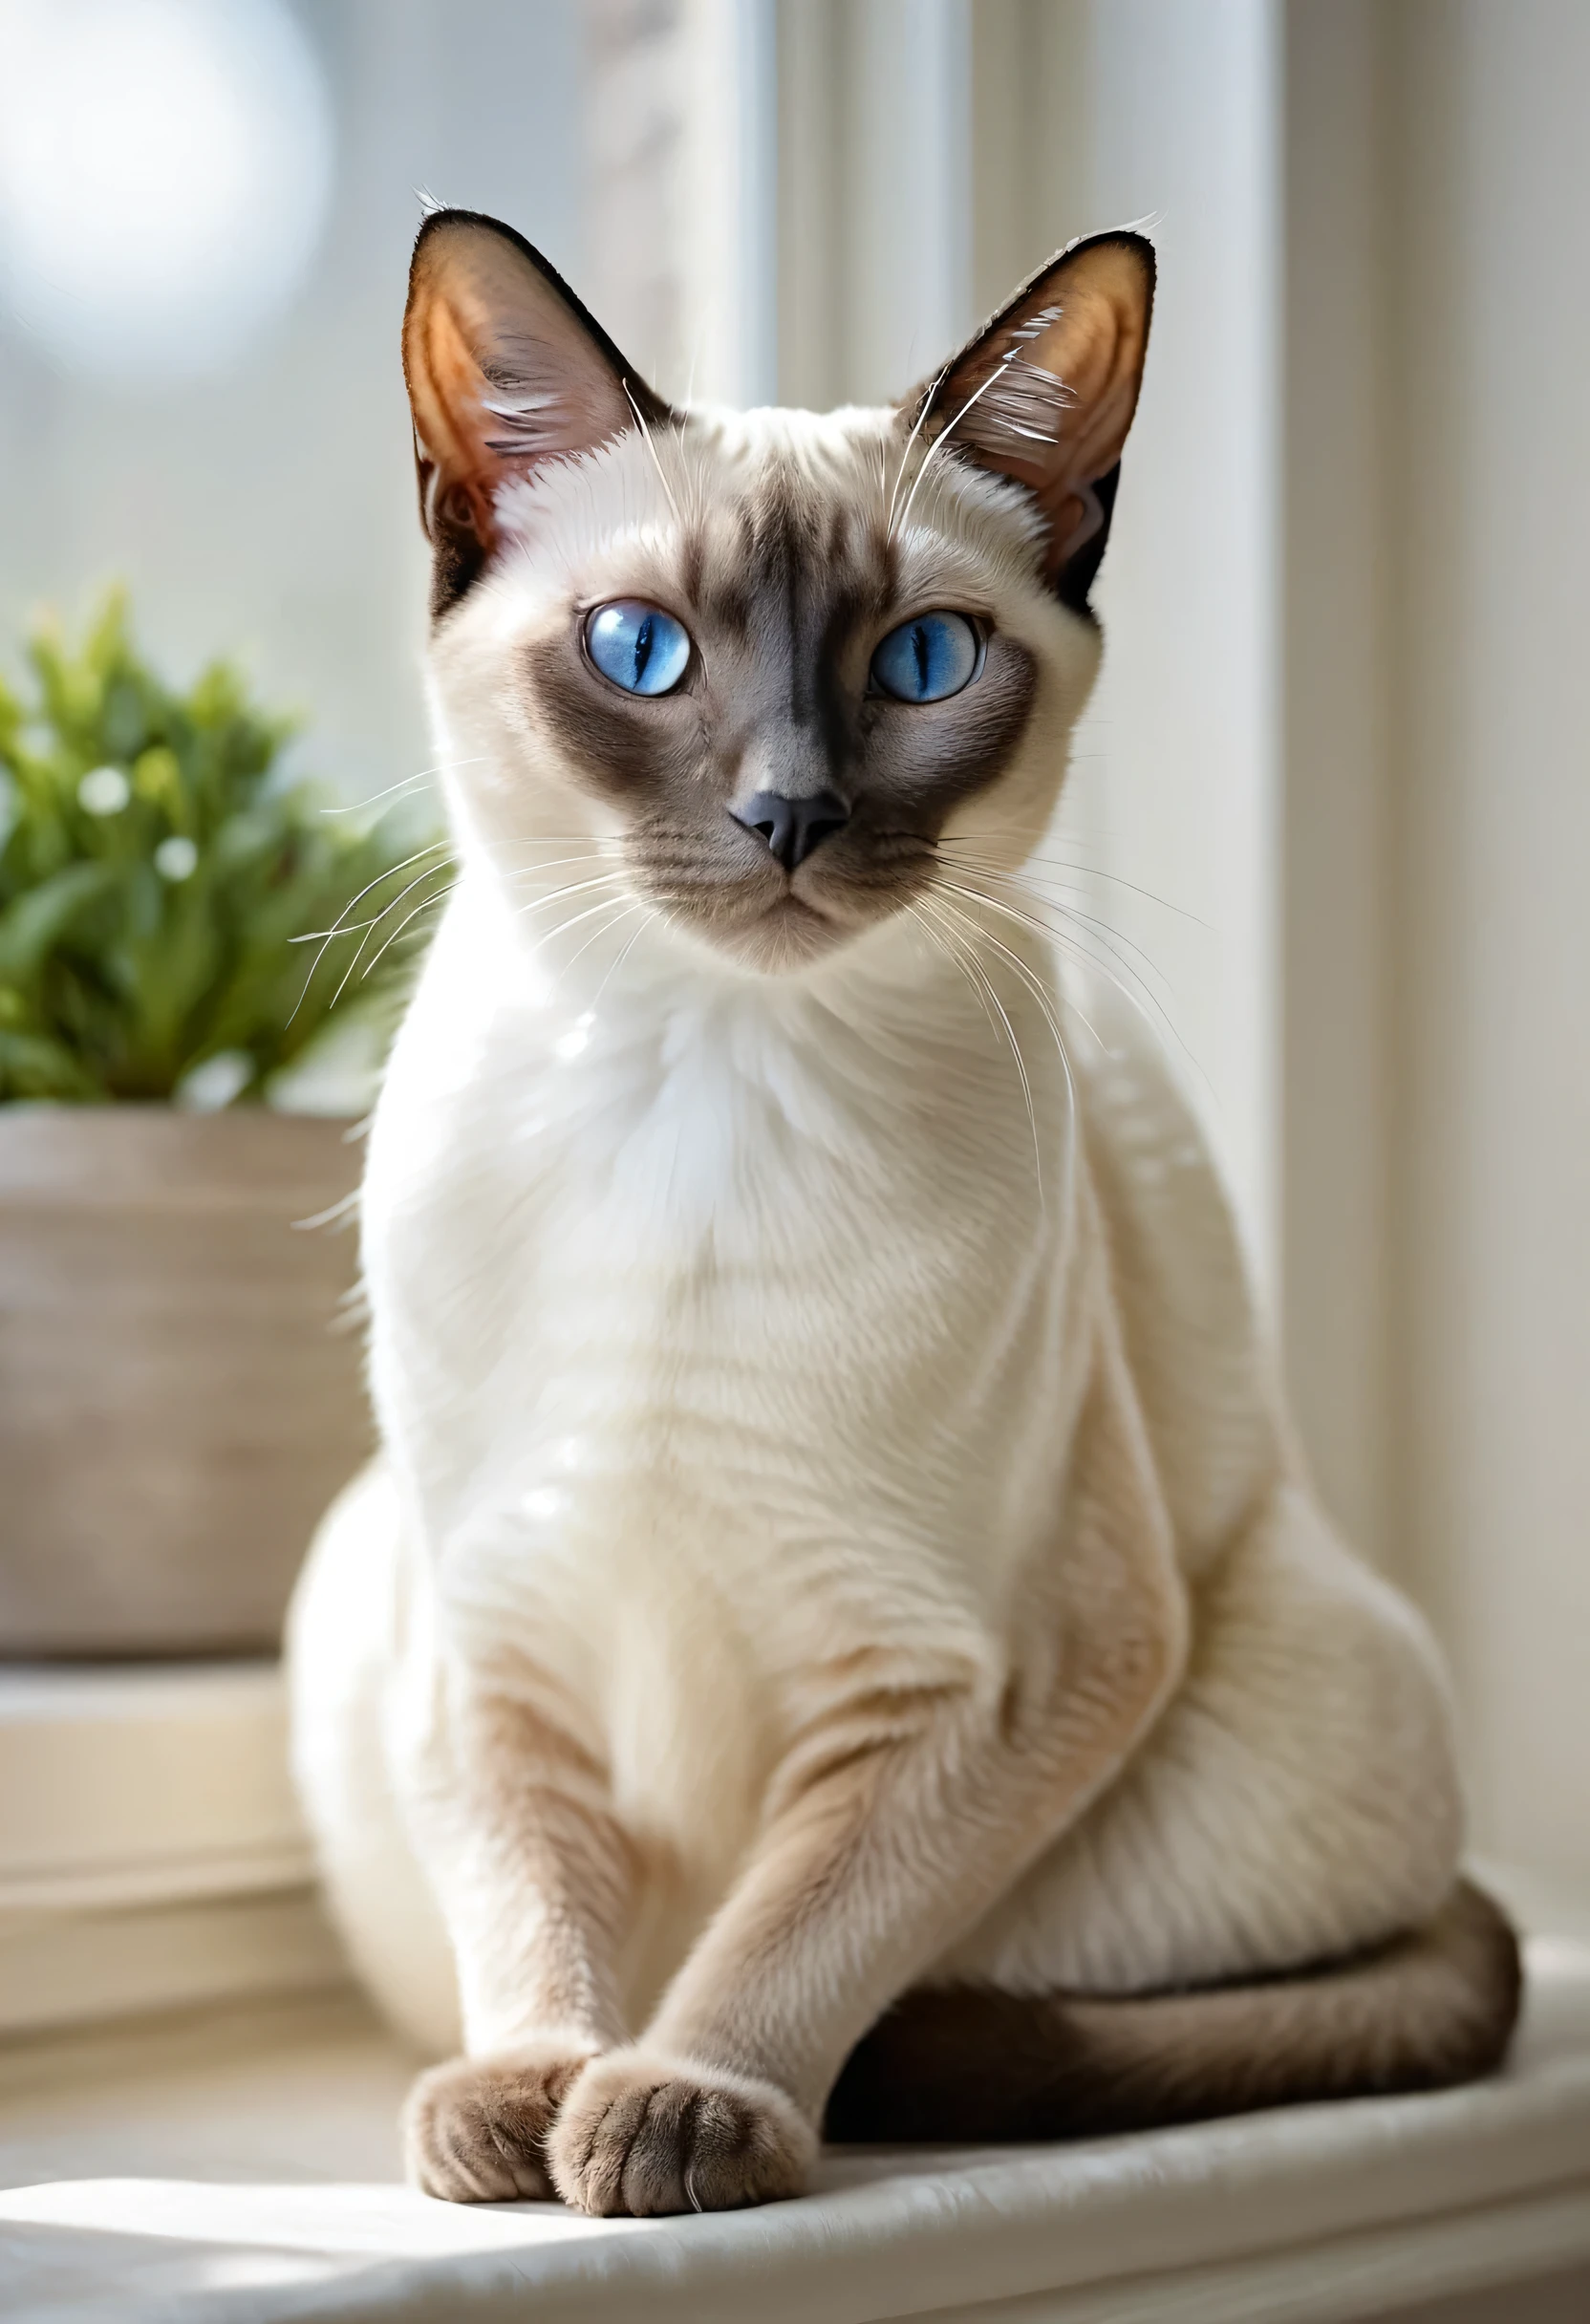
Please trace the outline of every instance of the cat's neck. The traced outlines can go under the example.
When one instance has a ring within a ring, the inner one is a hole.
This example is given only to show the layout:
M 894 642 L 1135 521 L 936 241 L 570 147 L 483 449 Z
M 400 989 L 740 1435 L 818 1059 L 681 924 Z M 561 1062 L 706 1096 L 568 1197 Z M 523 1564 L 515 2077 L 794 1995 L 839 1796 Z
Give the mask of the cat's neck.
M 466 872 L 450 902 L 388 1073 L 389 1113 L 400 1112 L 424 1143 L 423 1120 L 440 1103 L 464 1135 L 491 1138 L 505 1121 L 634 1118 L 657 1104 L 720 1110 L 742 1130 L 768 1120 L 849 1151 L 871 1151 L 884 1176 L 911 1169 L 909 1156 L 945 1139 L 977 1165 L 989 1193 L 1025 1209 L 1036 1193 L 1045 1213 L 1067 1174 L 1075 1097 L 1041 956 L 1020 976 L 1007 958 L 952 944 L 903 917 L 837 952 L 807 975 L 773 977 L 735 969 L 653 915 L 636 914 L 611 929 L 548 931 L 488 874 Z
M 460 979 L 489 1007 L 539 1022 L 553 1047 L 598 1022 L 671 1025 L 677 1040 L 720 1041 L 733 1032 L 802 1050 L 850 1032 L 907 1065 L 1020 1045 L 1028 1077 L 1046 1085 L 1051 1065 L 1064 1076 L 1053 1029 L 1058 1001 L 1048 948 L 1002 926 L 982 936 L 965 913 L 956 931 L 922 915 L 898 915 L 796 973 L 770 975 L 738 964 L 647 906 L 613 895 L 582 872 L 524 879 L 510 887 L 480 869 L 464 872 L 437 948 L 456 1002 Z

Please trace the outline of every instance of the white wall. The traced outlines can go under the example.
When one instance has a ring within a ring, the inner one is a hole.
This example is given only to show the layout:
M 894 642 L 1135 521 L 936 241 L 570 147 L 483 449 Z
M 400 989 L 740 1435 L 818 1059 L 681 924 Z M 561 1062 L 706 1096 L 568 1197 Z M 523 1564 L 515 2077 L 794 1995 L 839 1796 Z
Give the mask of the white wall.
M 1387 16 L 1381 0 L 1290 0 L 1285 14 L 1280 658 L 1283 783 L 1278 887 L 1281 979 L 1280 1234 L 1287 1380 L 1325 1501 L 1358 1544 L 1407 1577 L 1394 1509 L 1398 1437 L 1393 1412 L 1392 1107 L 1395 1074 L 1392 757 L 1392 555 L 1398 524 L 1391 448 L 1390 164 Z
M 1404 1520 L 1411 1569 L 1450 1644 L 1467 1718 L 1481 1840 L 1504 1853 L 1590 1880 L 1590 742 L 1585 545 L 1590 539 L 1590 310 L 1583 259 L 1590 234 L 1584 129 L 1590 115 L 1590 12 L 1575 0 L 1408 0 L 1392 66 L 1400 191 L 1394 305 L 1401 349 L 1396 455 L 1402 480 L 1399 643 L 1407 674 L 1397 740 L 1402 771 L 1397 895 L 1400 1007 L 1398 1229 L 1404 1271 Z
M 1284 1211 L 1289 1366 L 1327 1498 L 1429 1607 L 1452 1658 L 1479 1845 L 1550 1874 L 1590 1881 L 1590 1207 L 1584 1160 L 1590 1141 L 1590 928 L 1583 868 L 1590 851 L 1590 663 L 1583 647 L 1590 461 L 1583 409 L 1590 334 L 1581 253 L 1590 224 L 1581 145 L 1590 95 L 1590 14 L 1570 0 L 1291 1 L 1287 13 L 1286 740 Z

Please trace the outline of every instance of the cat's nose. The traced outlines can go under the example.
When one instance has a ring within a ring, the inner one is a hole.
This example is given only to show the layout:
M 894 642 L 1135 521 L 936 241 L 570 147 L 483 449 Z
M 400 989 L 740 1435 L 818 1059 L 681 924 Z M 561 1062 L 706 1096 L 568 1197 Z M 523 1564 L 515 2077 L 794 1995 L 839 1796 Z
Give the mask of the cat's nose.
M 776 791 L 760 791 L 730 812 L 737 822 L 764 840 L 769 850 L 786 872 L 791 872 L 826 840 L 843 828 L 849 821 L 850 810 L 837 794 L 826 788 L 812 795 L 791 797 Z

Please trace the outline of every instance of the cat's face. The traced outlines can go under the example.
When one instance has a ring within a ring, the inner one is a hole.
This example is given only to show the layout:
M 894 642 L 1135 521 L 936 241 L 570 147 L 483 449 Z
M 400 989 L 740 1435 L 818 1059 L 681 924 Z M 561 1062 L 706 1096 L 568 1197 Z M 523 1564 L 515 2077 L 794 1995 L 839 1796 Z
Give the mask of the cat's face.
M 1082 602 L 1103 546 L 1119 441 L 1110 431 L 1052 477 L 1012 473 L 1056 446 L 1078 408 L 1076 390 L 1031 358 L 1045 337 L 1063 337 L 1062 307 L 1047 277 L 945 375 L 924 411 L 673 415 L 622 376 L 614 351 L 503 228 L 443 217 L 421 235 L 405 344 L 428 525 L 439 553 L 432 680 L 463 821 L 492 863 L 515 871 L 588 841 L 619 868 L 623 891 L 741 968 L 789 973 L 914 907 L 947 833 L 971 833 L 984 853 L 1014 864 L 1038 841 L 1064 773 L 1066 738 L 1098 666 L 1098 634 Z M 1125 435 L 1147 326 L 1147 269 L 1131 243 L 1108 246 L 1128 314 L 1105 313 L 1127 357 L 1102 366 Z
M 1064 762 L 1064 739 L 1097 666 L 1097 633 L 1041 586 L 1025 511 L 978 471 L 946 465 L 936 490 L 931 468 L 908 526 L 890 528 L 889 501 L 906 433 L 891 414 L 691 420 L 647 446 L 638 433 L 504 494 L 500 553 L 439 624 L 432 664 L 462 786 L 501 864 L 532 863 L 514 842 L 597 833 L 623 865 L 628 885 L 679 927 L 761 970 L 792 970 L 909 904 L 929 880 L 937 841 L 952 822 L 1020 858 L 1046 821 Z

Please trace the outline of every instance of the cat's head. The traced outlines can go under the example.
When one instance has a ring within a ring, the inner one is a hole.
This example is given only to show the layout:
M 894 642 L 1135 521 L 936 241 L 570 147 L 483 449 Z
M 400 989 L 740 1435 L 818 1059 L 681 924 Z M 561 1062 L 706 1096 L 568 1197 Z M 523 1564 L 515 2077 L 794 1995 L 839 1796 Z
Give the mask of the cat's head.
M 506 226 L 465 212 L 430 216 L 416 247 L 403 340 L 425 524 L 435 553 L 431 681 L 460 823 L 485 861 L 519 871 L 588 844 L 613 861 L 618 890 L 742 969 L 795 972 L 902 913 L 929 886 L 943 845 L 960 835 L 1000 864 L 1021 861 L 1046 825 L 1100 652 L 1086 595 L 1105 547 L 1122 447 L 1137 402 L 1152 297 L 1153 254 L 1141 236 L 1111 233 L 1073 247 L 1041 270 L 933 381 L 894 408 L 811 413 L 674 411 L 650 391 L 545 261 Z

